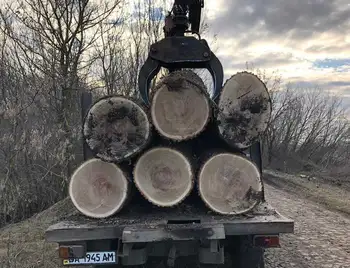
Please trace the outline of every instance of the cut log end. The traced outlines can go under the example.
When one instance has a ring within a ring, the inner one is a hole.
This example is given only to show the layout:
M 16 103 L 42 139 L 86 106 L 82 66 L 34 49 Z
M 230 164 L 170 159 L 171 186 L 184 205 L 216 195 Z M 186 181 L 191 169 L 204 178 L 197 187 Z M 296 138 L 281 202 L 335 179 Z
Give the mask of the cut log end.
M 160 81 L 154 94 L 152 99 L 151 112 L 153 123 L 160 134 L 166 138 L 176 141 L 181 141 L 193 138 L 200 134 L 205 129 L 210 117 L 210 106 L 208 94 L 206 92 L 206 88 L 200 77 L 193 72 L 185 70 L 171 73 Z
M 110 162 L 119 162 L 129 158 L 140 152 L 146 146 L 150 139 L 151 129 L 149 121 L 146 113 L 139 105 L 132 101 L 122 97 L 109 97 L 100 100 L 90 109 L 85 119 L 83 133 L 86 141 L 88 145 L 98 158 Z
M 144 197 L 152 203 L 161 207 L 171 207 L 176 205 L 183 201 L 190 193 L 193 187 L 193 173 L 190 162 L 188 160 L 184 155 L 176 150 L 168 148 L 156 148 L 147 152 L 138 160 L 134 169 L 134 178 L 136 186 Z
M 258 77 L 253 74 L 244 72 L 235 75 L 228 80 L 223 88 L 219 102 L 219 108 L 221 112 L 217 118 L 220 135 L 229 144 L 239 149 L 245 149 L 252 145 L 265 131 L 270 120 L 272 109 L 270 97 L 267 89 L 265 85 Z
M 91 159 L 82 164 L 74 173 L 71 178 L 69 189 L 69 194 L 72 201 L 75 206 L 80 212 L 86 216 L 94 218 L 106 218 L 120 211 L 127 201 L 129 192 L 129 185 L 128 180 L 123 171 L 115 164 L 104 162 L 98 159 Z
M 248 212 L 256 206 L 262 199 L 262 184 L 259 171 L 253 163 L 243 157 L 227 153 L 222 154 L 218 154 L 210 158 L 203 166 L 199 175 L 199 192 L 202 199 L 210 209 L 220 214 L 229 215 L 236 215 Z

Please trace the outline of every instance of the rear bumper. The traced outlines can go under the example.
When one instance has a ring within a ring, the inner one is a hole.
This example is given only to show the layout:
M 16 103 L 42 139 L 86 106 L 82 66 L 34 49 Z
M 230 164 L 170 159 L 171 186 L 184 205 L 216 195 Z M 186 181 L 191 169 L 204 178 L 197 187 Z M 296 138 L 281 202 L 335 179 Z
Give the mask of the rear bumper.
M 112 239 L 123 239 L 126 230 L 144 230 L 144 236 L 145 241 L 137 241 L 140 242 L 149 242 L 148 240 L 156 241 L 171 240 L 175 241 L 188 240 L 195 240 L 199 238 L 198 236 L 208 233 L 213 233 L 214 228 L 222 228 L 225 236 L 255 235 L 264 234 L 271 234 L 294 233 L 294 221 L 285 217 L 275 211 L 270 215 L 260 215 L 241 217 L 235 219 L 223 217 L 218 220 L 204 220 L 198 223 L 188 225 L 178 224 L 167 224 L 165 221 L 153 224 L 130 224 L 126 225 L 112 224 L 100 224 L 91 222 L 84 224 L 80 222 L 64 221 L 51 226 L 45 233 L 47 242 L 54 242 L 58 243 L 76 241 L 86 241 Z

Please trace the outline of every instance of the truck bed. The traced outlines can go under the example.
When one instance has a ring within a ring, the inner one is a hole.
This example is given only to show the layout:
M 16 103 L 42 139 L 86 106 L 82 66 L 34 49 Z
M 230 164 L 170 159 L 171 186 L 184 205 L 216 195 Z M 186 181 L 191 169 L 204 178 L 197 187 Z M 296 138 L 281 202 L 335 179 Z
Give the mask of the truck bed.
M 206 225 L 208 228 L 219 225 L 224 226 L 225 235 L 273 234 L 286 233 L 292 233 L 294 228 L 294 222 L 291 220 L 281 215 L 265 201 L 256 206 L 251 212 L 243 215 L 235 216 L 226 216 L 218 215 L 210 210 L 201 202 L 197 202 L 193 205 L 193 198 L 174 208 L 159 208 L 144 202 L 131 204 L 122 211 L 113 217 L 105 219 L 92 219 L 84 216 L 79 213 L 66 218 L 62 221 L 49 227 L 46 233 L 46 240 L 52 242 L 63 242 L 122 238 L 123 231 L 127 228 L 150 230 L 159 230 L 160 236 L 164 234 L 164 229 L 175 228 L 183 228 L 186 226 L 197 227 L 202 230 Z

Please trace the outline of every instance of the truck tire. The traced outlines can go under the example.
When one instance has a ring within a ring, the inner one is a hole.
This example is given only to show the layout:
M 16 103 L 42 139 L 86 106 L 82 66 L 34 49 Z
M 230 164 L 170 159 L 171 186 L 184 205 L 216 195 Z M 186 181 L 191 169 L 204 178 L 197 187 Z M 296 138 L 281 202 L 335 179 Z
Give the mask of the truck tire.
M 264 254 L 263 252 L 252 251 L 244 257 L 242 255 L 240 266 L 238 267 L 243 268 L 263 268 L 265 267 Z
M 253 247 L 251 238 L 249 237 L 241 237 L 240 246 L 240 252 L 238 260 L 239 261 L 239 265 L 233 267 L 246 268 L 263 268 L 265 267 L 264 254 L 264 250 L 263 248 Z

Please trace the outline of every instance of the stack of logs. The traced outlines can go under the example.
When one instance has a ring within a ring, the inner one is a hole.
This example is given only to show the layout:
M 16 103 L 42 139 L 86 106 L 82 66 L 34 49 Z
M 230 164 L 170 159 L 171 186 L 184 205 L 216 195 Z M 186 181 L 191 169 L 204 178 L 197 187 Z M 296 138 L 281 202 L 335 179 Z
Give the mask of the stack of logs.
M 266 129 L 271 115 L 271 102 L 267 89 L 257 76 L 247 72 L 238 73 L 229 79 L 224 86 L 220 97 L 217 102 L 212 101 L 201 78 L 189 69 L 171 73 L 162 78 L 151 95 L 151 107 L 145 107 L 136 101 L 120 96 L 111 96 L 103 98 L 92 105 L 85 118 L 83 128 L 83 137 L 95 156 L 81 165 L 72 176 L 69 189 L 70 196 L 74 204 L 80 212 L 89 217 L 98 218 L 108 217 L 120 211 L 129 199 L 132 183 L 148 201 L 159 207 L 173 207 L 180 203 L 196 188 L 201 198 L 210 210 L 226 215 L 234 215 L 248 212 L 260 202 L 262 197 L 262 182 L 258 168 L 242 153 L 261 137 Z

